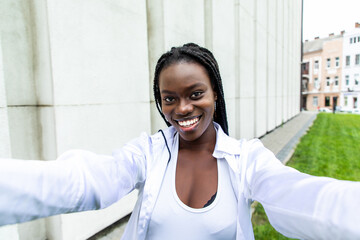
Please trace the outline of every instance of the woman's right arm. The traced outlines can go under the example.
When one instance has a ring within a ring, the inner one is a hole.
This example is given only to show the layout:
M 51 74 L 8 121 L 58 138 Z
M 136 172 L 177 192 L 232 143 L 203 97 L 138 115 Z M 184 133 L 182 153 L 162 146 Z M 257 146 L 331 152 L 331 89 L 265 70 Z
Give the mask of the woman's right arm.
M 132 141 L 116 152 L 111 156 L 104 156 L 81 150 L 74 150 L 64 153 L 55 161 L 16 160 L 12 159 L 0 159 L 0 225 L 12 224 L 27 221 L 38 218 L 59 214 L 98 209 L 108 207 L 130 192 L 145 180 L 146 154 L 150 147 L 148 135 L 144 134 Z

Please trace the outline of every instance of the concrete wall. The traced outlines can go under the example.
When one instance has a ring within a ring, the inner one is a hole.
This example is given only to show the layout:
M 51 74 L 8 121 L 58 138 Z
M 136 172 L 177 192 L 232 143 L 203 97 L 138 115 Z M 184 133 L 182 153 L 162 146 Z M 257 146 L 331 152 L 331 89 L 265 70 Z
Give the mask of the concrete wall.
M 143 131 L 150 132 L 149 81 L 147 50 L 146 6 L 143 1 L 122 2 L 112 1 L 105 2 L 91 1 L 22 1 L 1 1 L 1 25 L 3 72 L 2 85 L 6 87 L 2 98 L 6 99 L 1 109 L 2 122 L 8 123 L 8 127 L 1 126 L 1 130 L 9 132 L 9 147 L 13 158 L 50 160 L 67 150 L 74 148 L 82 148 L 109 155 L 113 149 L 120 147 L 128 140 L 137 136 Z M 136 196 L 135 192 L 126 199 L 103 211 L 64 215 L 18 225 L 18 239 L 85 239 L 127 214 L 131 212 Z M 137 114 L 133 114 L 133 109 L 139 110 Z M 37 235 L 29 235 L 30 231 Z
M 273 0 L 186 0 L 182 1 L 152 0 L 97 1 L 93 0 L 40 0 L 36 1 L 16 0 L 10 1 L 0 0 L 0 141 L 0 157 L 51 160 L 68 149 L 83 148 L 99 153 L 108 154 L 144 131 L 152 133 L 165 126 L 154 105 L 152 94 L 152 78 L 157 59 L 164 51 L 187 42 L 195 42 L 212 50 L 218 60 L 223 80 L 231 136 L 248 138 L 259 137 L 299 113 L 300 83 L 301 1 Z M 108 209 L 101 211 L 63 215 L 0 228 L 0 238 L 23 239 L 85 239 L 130 212 L 136 197 L 135 193 Z

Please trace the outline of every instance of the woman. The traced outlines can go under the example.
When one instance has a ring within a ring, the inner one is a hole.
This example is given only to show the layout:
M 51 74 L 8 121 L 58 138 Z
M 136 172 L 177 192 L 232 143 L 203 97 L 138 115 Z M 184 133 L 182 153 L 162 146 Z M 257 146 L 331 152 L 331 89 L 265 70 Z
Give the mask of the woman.
M 0 225 L 8 224 L 56 214 L 104 208 L 112 204 L 136 188 L 139 189 L 139 197 L 122 239 L 253 239 L 250 210 L 250 205 L 253 200 L 261 201 L 273 226 L 279 231 L 289 237 L 309 239 L 358 239 L 360 235 L 360 212 L 358 206 L 360 195 L 360 183 L 310 176 L 282 165 L 269 150 L 263 147 L 259 140 L 239 141 L 229 137 L 227 123 L 224 97 L 218 65 L 210 51 L 194 44 L 187 44 L 181 47 L 173 48 L 159 59 L 156 68 L 154 82 L 154 92 L 156 103 L 161 115 L 170 127 L 151 136 L 144 134 L 127 144 L 111 156 L 101 156 L 85 151 L 70 151 L 59 157 L 58 161 L 48 162 L 3 160 L 0 169 L 0 192 L 5 193 L 0 195 Z

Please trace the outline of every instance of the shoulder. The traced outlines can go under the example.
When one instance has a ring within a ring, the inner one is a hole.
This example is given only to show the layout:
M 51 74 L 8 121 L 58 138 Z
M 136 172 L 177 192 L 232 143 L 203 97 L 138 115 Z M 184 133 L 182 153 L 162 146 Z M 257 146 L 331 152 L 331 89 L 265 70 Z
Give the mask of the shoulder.
M 168 143 L 168 144 L 173 142 L 176 131 L 176 130 L 173 126 L 164 129 L 161 129 L 156 133 L 150 136 L 152 144 L 155 144 L 153 145 Z
M 264 163 L 275 162 L 280 162 L 276 157 L 273 152 L 264 146 L 260 139 L 255 138 L 255 139 L 248 140 L 244 139 L 239 140 L 239 144 L 241 145 L 241 150 L 243 155 L 247 155 L 246 156 L 248 163 L 252 163 L 257 162 L 264 164 Z
M 247 151 L 251 154 L 256 154 L 264 152 L 270 152 L 271 154 L 271 151 L 264 146 L 260 139 L 255 138 L 250 140 L 245 139 L 241 139 L 240 138 L 239 143 L 243 151 Z
M 271 168 L 275 166 L 282 165 L 280 161 L 276 157 L 269 149 L 267 149 L 259 139 L 253 139 L 249 140 L 242 138 L 244 139 L 237 140 L 228 136 L 226 139 L 227 151 L 227 155 L 229 160 L 235 161 L 233 169 L 238 170 L 235 172 L 239 172 L 241 168 L 243 172 L 251 169 L 259 169 L 266 168 L 270 167 Z M 231 163 L 231 161 L 228 162 Z
M 248 139 L 243 138 L 239 140 L 225 134 L 220 125 L 214 122 L 215 127 L 217 130 L 217 136 L 215 149 L 214 153 L 219 157 L 221 157 L 227 155 L 236 155 L 234 156 L 246 155 L 247 153 L 266 149 L 263 145 L 261 141 L 258 139 L 246 140 Z
M 252 152 L 266 149 L 260 140 L 258 139 L 246 140 L 248 139 L 243 138 L 239 140 L 229 136 L 219 130 L 217 134 L 217 140 L 215 148 L 215 152 L 219 155 L 238 155 L 238 156 L 246 154 L 250 152 Z
M 118 151 L 130 151 L 135 154 L 142 155 L 151 156 L 155 154 L 160 151 L 167 146 L 171 146 L 173 142 L 174 138 L 175 130 L 173 127 L 168 127 L 168 128 L 160 130 L 156 133 L 151 135 L 145 132 L 141 133 L 139 137 L 133 139 L 126 143 L 123 148 L 116 150 L 112 153 L 116 155 Z

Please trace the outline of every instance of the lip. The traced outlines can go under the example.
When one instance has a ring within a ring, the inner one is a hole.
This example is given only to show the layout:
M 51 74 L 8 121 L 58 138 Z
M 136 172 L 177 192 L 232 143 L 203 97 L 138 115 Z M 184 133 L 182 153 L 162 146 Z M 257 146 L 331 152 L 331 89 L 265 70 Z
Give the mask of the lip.
M 202 115 L 198 115 L 198 116 L 189 117 L 180 119 L 174 119 L 174 120 L 180 128 L 181 130 L 185 132 L 190 131 L 191 131 L 198 126 L 199 123 L 202 117 Z M 197 119 L 198 117 L 198 121 L 194 123 L 189 125 L 190 126 L 181 126 L 179 122 L 182 122 L 189 121 Z

